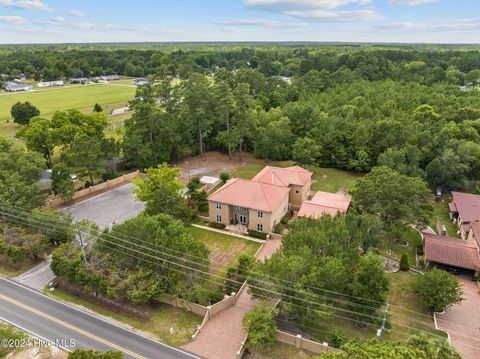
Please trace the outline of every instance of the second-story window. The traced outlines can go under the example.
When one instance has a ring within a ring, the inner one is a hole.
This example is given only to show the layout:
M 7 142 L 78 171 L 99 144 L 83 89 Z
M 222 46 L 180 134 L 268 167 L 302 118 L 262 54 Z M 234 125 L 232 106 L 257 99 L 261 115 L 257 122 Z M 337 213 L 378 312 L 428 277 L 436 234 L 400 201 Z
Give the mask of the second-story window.
M 258 211 L 257 214 L 258 218 L 263 218 L 263 212 L 262 211 Z
M 222 204 L 218 202 L 216 204 L 216 208 L 219 209 L 223 208 L 222 207 Z

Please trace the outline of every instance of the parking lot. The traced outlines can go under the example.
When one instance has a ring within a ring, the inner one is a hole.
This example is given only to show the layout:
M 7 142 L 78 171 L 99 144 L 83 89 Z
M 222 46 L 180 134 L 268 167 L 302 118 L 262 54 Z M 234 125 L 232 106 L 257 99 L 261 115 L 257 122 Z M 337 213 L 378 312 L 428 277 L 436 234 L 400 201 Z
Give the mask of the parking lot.
M 64 208 L 64 210 L 73 214 L 75 222 L 84 219 L 93 221 L 102 228 L 108 227 L 113 223 L 120 223 L 142 212 L 144 208 L 144 203 L 140 202 L 135 199 L 132 190 L 135 184 L 129 183 L 119 187 Z

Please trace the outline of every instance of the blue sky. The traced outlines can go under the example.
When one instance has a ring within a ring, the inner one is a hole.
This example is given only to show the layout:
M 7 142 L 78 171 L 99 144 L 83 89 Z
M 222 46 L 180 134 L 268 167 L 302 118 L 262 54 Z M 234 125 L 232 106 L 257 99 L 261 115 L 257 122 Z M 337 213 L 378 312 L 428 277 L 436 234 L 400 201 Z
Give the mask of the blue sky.
M 389 42 L 465 43 L 480 43 L 480 0 L 172 0 L 0 0 L 0 43 L 112 42 L 139 41 L 306 41 Z

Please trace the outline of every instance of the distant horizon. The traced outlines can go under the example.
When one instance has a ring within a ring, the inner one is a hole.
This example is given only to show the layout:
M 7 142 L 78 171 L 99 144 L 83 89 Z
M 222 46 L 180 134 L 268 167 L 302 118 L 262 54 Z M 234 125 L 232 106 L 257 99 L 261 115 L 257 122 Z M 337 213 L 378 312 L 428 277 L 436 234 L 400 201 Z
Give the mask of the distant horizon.
M 189 41 L 170 41 L 110 41 L 88 42 L 84 42 L 80 41 L 76 42 L 47 42 L 27 43 L 0 43 L 0 46 L 33 45 L 79 45 L 83 44 L 88 45 L 119 44 L 328 44 L 351 45 L 360 45 L 364 44 L 368 45 L 372 44 L 377 45 L 431 45 L 454 46 L 479 46 L 480 42 L 464 43 L 421 42 L 396 42 L 374 41 L 325 41 L 303 40 L 290 40 L 284 41 L 280 40 L 264 41 L 260 40 L 256 41 L 245 41 L 239 40 L 225 41 L 221 40 Z
M 100 1 L 84 0 L 0 0 L 0 38 L 3 45 L 86 43 L 145 43 L 261 42 L 368 43 L 421 44 L 443 44 L 478 45 L 480 40 L 480 2 L 475 0 L 253 0 L 205 0 L 201 2 L 194 0 L 185 0 L 173 2 L 164 0 L 151 1 L 145 0 L 127 1 L 104 0 Z

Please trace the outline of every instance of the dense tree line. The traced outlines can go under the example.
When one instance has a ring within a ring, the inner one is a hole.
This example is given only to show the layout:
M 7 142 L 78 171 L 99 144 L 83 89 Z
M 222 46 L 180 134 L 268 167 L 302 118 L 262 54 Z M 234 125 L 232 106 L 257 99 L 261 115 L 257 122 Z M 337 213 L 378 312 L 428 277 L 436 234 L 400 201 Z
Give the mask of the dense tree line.
M 4 47 L 0 52 L 0 73 L 15 77 L 22 73 L 36 79 L 51 80 L 66 77 L 92 76 L 115 73 L 130 76 L 141 76 L 159 73 L 184 76 L 192 71 L 202 73 L 211 72 L 219 68 L 231 70 L 247 67 L 258 70 L 265 76 L 283 75 L 288 76 L 302 76 L 312 71 L 319 71 L 323 76 L 342 70 L 354 71 L 360 77 L 368 81 L 386 79 L 416 81 L 427 83 L 446 81 L 456 83 L 478 79 L 478 74 L 470 72 L 480 68 L 480 59 L 477 52 L 470 49 L 447 48 L 391 47 L 359 46 L 305 46 L 299 45 L 288 46 L 280 44 L 248 45 L 226 46 L 189 46 L 165 47 L 145 46 L 141 48 L 129 46 L 85 46 L 81 47 L 63 46 L 44 47 L 40 46 Z M 322 86 L 327 87 L 329 83 L 325 82 Z

